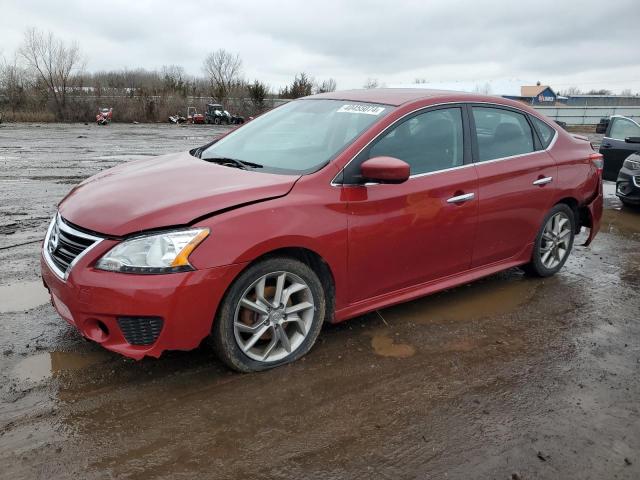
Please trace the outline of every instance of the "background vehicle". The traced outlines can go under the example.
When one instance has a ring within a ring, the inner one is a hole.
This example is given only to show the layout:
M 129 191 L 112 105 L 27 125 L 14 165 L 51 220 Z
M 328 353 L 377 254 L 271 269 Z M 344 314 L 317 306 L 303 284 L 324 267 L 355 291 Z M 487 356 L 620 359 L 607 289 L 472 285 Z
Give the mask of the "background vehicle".
M 205 122 L 205 117 L 203 114 L 197 113 L 197 109 L 194 107 L 188 107 L 187 115 L 186 120 L 187 118 L 187 123 L 198 124 L 204 124 Z
M 244 123 L 244 118 L 240 116 L 232 115 L 220 104 L 208 104 L 207 109 L 205 113 L 205 119 L 206 123 L 211 124 L 240 124 Z
M 607 117 L 603 118 L 601 118 L 599 122 L 596 126 L 596 133 L 600 134 L 604 134 L 606 131 L 609 124 L 610 119 Z
M 100 108 L 97 115 L 96 116 L 96 123 L 99 125 L 107 125 L 112 122 L 113 112 L 113 108 Z
M 42 249 L 42 275 L 59 313 L 89 338 L 128 357 L 158 356 L 167 349 L 189 350 L 209 337 L 221 359 L 237 371 L 263 370 L 296 360 L 311 349 L 324 322 L 338 322 L 518 266 L 537 276 L 552 276 L 564 266 L 580 228 L 590 227 L 587 245 L 598 231 L 602 210 L 601 155 L 593 151 L 588 140 L 573 137 L 534 110 L 515 101 L 479 95 L 417 89 L 376 89 L 328 93 L 293 101 L 268 112 L 206 146 L 183 153 L 119 165 L 82 183 L 65 198 L 50 226 Z
M 624 160 L 623 165 L 618 174 L 616 185 L 616 194 L 623 204 L 628 205 L 640 205 L 640 153 L 633 153 Z M 628 139 L 637 144 L 640 151 L 640 137 L 632 137 Z
M 640 151 L 640 141 L 634 140 L 640 138 L 640 125 L 635 121 L 629 118 L 615 115 L 611 117 L 606 129 L 605 134 L 600 146 L 599 152 L 603 155 L 604 163 L 604 168 L 603 177 L 607 180 L 615 181 L 622 166 L 625 159 L 633 153 Z
M 186 117 L 179 115 L 181 114 L 175 114 L 177 115 L 173 115 L 169 116 L 168 121 L 169 119 L 169 123 L 180 124 L 185 123 L 187 119 L 186 118 Z

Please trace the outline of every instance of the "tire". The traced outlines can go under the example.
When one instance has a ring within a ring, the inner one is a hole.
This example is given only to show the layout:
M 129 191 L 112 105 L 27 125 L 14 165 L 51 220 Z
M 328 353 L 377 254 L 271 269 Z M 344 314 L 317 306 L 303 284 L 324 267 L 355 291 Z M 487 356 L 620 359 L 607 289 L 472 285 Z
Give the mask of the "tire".
M 214 120 L 214 124 L 216 125 L 220 125 L 221 121 L 219 117 L 215 117 Z
M 252 372 L 265 370 L 296 361 L 307 353 L 313 346 L 321 330 L 326 310 L 326 299 L 322 283 L 314 271 L 304 263 L 290 257 L 273 257 L 255 263 L 242 272 L 229 288 L 218 309 L 209 340 L 219 358 L 229 367 L 240 372 Z M 278 295 L 278 291 L 282 292 L 278 301 L 274 301 Z M 282 334 L 288 338 L 283 342 Z
M 563 267 L 572 249 L 576 230 L 575 223 L 575 216 L 573 210 L 565 204 L 557 204 L 548 212 L 543 221 L 535 240 L 531 261 L 523 267 L 526 273 L 539 277 L 547 277 L 555 274 Z

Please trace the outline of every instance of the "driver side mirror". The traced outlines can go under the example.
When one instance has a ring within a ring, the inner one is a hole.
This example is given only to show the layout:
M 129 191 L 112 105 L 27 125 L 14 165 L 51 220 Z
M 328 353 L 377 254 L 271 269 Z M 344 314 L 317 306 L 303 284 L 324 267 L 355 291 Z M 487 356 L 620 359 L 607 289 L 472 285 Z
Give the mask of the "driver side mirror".
M 626 139 L 625 137 L 625 142 L 628 143 L 640 143 L 640 137 L 627 137 Z
M 361 172 L 362 176 L 365 180 L 379 183 L 396 184 L 405 182 L 410 177 L 410 166 L 405 162 L 397 158 L 385 156 L 379 156 L 364 161 L 361 165 Z

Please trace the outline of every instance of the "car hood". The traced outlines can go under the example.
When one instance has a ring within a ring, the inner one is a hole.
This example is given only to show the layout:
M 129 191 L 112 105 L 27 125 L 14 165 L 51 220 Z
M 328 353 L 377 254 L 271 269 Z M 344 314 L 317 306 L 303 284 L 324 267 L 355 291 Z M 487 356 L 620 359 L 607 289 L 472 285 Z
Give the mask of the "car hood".
M 295 175 L 279 175 L 239 169 L 206 162 L 186 152 L 125 163 L 104 171 L 87 179 L 74 188 L 60 204 L 59 211 L 63 218 L 80 227 L 106 235 L 121 236 L 140 231 L 187 224 L 200 217 L 233 207 L 286 195 L 301 176 Z

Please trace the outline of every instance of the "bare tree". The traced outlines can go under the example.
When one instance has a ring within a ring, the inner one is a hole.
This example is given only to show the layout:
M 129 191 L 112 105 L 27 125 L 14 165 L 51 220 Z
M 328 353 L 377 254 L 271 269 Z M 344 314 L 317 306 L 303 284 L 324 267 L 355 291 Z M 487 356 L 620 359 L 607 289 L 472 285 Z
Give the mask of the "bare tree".
M 222 103 L 227 97 L 232 89 L 241 83 L 242 62 L 238 54 L 234 54 L 223 49 L 218 49 L 207 56 L 203 63 L 203 70 L 209 78 L 212 96 Z
M 164 65 L 161 70 L 161 73 L 163 81 L 163 90 L 167 93 L 172 93 L 177 92 L 186 97 L 188 93 L 188 79 L 186 78 L 184 68 L 179 65 Z
M 332 92 L 336 90 L 337 86 L 335 79 L 331 78 L 328 79 L 321 82 L 321 83 L 316 86 L 315 91 L 317 93 L 321 93 Z
M 487 95 L 491 94 L 491 86 L 487 81 L 484 85 L 478 84 L 477 83 L 474 89 L 474 93 L 478 93 L 482 94 Z
M 611 90 L 602 88 L 604 89 L 592 89 L 587 92 L 587 95 L 610 95 L 612 94 Z
M 27 90 L 30 84 L 28 73 L 18 63 L 17 56 L 14 56 L 12 63 L 4 59 L 0 65 L 0 91 L 4 96 L 8 105 L 11 110 L 14 117 L 17 110 L 26 102 L 27 96 Z
M 374 78 L 367 78 L 367 79 L 364 85 L 363 84 L 363 88 L 368 89 L 372 89 L 377 88 L 379 87 L 379 83 L 378 79 Z
M 50 32 L 44 33 L 34 28 L 30 28 L 25 33 L 23 44 L 18 51 L 19 55 L 25 60 L 27 66 L 39 79 L 45 86 L 54 101 L 56 114 L 59 119 L 64 119 L 67 106 L 67 94 L 72 86 L 74 75 L 82 70 L 83 59 L 78 45 L 74 42 L 67 45 L 63 41 L 58 39 Z
M 559 93 L 563 96 L 571 96 L 580 95 L 582 92 L 578 87 L 574 86 L 570 86 L 565 90 Z

